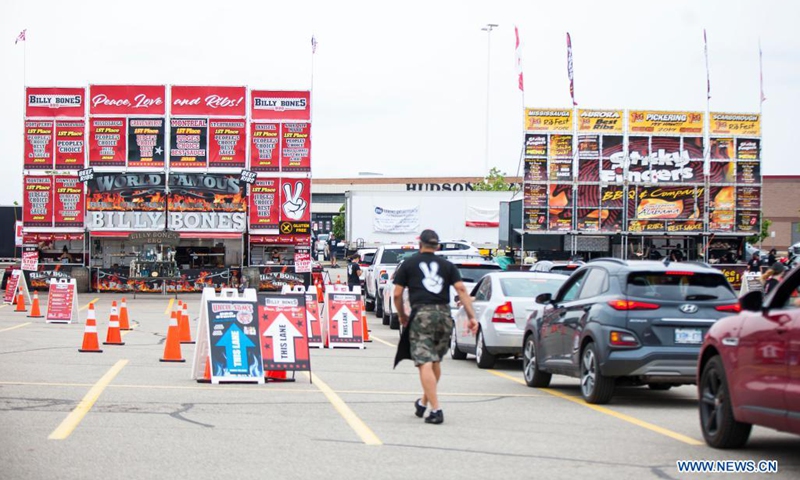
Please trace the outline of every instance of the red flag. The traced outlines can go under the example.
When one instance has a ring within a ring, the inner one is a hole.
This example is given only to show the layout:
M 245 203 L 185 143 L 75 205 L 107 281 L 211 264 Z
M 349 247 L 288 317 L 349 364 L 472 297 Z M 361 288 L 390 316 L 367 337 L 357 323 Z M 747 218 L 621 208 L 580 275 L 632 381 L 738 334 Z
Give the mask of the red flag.
M 25 41 L 26 39 L 26 30 L 28 29 L 23 29 L 16 39 L 15 41 L 15 45 L 20 41 Z
M 710 90 L 710 74 L 709 70 L 708 49 L 708 45 L 707 40 L 706 31 L 704 28 L 703 32 L 704 40 L 704 51 L 706 68 L 707 78 L 707 99 L 711 99 Z
M 524 92 L 524 88 L 523 73 L 521 65 L 521 52 L 520 41 L 519 36 L 518 29 L 515 25 L 514 29 L 515 35 L 515 62 L 518 75 L 518 86 L 520 91 Z
M 574 88 L 574 83 L 573 58 L 571 40 L 570 34 L 567 31 L 567 43 L 568 65 L 568 75 L 570 83 L 570 92 L 572 99 L 573 106 L 578 106 L 577 102 L 575 101 Z

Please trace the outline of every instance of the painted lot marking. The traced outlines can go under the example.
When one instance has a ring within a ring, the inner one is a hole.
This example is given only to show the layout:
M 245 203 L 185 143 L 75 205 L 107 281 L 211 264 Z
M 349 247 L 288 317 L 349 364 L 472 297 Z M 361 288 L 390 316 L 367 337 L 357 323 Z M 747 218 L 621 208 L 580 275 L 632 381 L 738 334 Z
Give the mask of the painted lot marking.
M 169 300 L 169 301 L 164 313 L 166 314 L 164 315 L 169 315 L 173 307 L 175 300 L 175 298 L 174 297 Z
M 93 304 L 99 301 L 99 297 L 95 298 L 82 307 L 79 308 L 79 312 L 88 308 L 89 304 Z
M 3 332 L 12 330 L 27 326 L 28 325 L 29 325 L 33 322 L 27 322 L 25 323 L 19 324 L 11 327 L 3 328 L 5 329 L 0 329 L 0 332 Z
M 77 406 L 47 438 L 51 440 L 63 440 L 69 437 L 71 434 L 90 410 L 104 390 L 128 362 L 128 360 L 118 360 L 106 373 L 88 392 Z
M 395 349 L 397 345 L 384 340 L 378 337 L 377 337 L 370 333 L 370 339 L 374 340 L 379 342 L 390 347 L 395 347 Z
M 310 373 L 314 385 L 322 392 L 337 411 L 365 444 L 373 446 L 380 446 L 384 444 L 375 434 L 345 403 L 332 389 L 315 374 Z
M 660 434 L 681 442 L 694 446 L 704 445 L 704 443 L 692 438 L 670 430 L 625 414 L 617 412 L 605 407 L 586 403 L 582 398 L 566 394 L 556 390 L 548 388 L 541 388 L 540 390 L 552 395 L 586 407 L 596 411 Z M 490 370 L 486 370 L 490 373 L 496 376 L 510 380 L 527 386 L 523 380 L 501 372 Z

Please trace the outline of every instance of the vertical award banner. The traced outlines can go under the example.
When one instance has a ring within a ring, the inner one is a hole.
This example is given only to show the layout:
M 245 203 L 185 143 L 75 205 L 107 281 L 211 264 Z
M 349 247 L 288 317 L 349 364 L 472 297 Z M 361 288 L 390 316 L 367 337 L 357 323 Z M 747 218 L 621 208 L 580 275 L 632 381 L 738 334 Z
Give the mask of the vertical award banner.
M 279 163 L 281 139 L 280 138 L 280 123 L 252 123 L 250 137 L 251 137 L 250 156 L 250 170 L 261 172 L 277 172 L 281 168 Z
M 258 313 L 261 335 L 262 358 L 265 371 L 310 371 L 310 357 L 308 341 L 307 315 L 304 294 L 258 294 Z
M 281 160 L 281 170 L 285 172 L 311 172 L 310 160 L 311 140 L 310 133 L 311 123 L 283 123 L 281 127 L 281 136 L 282 140 L 280 156 Z
M 280 221 L 280 208 L 279 204 L 280 198 L 278 191 L 280 187 L 280 178 L 257 178 L 254 183 L 250 185 L 250 193 L 248 199 L 249 230 L 253 231 L 278 229 Z
M 83 228 L 84 224 L 84 186 L 79 180 L 77 176 L 54 176 L 54 227 L 74 227 Z
M 23 225 L 26 227 L 53 227 L 53 177 L 49 176 L 24 176 L 23 209 Z
M 165 118 L 130 118 L 128 122 L 128 168 L 135 168 L 162 169 L 165 165 Z
M 170 168 L 197 168 L 204 169 L 208 167 L 208 120 L 204 118 L 171 118 L 170 123 Z
M 25 120 L 25 146 L 24 153 L 25 157 L 23 167 L 26 170 L 52 170 L 54 165 L 53 148 L 54 150 L 54 121 L 50 120 Z
M 124 167 L 126 163 L 127 151 L 127 120 L 123 118 L 112 118 L 90 117 L 89 122 L 89 157 L 88 162 L 90 167 Z
M 208 167 L 233 168 L 243 169 L 246 165 L 246 148 L 247 138 L 246 121 L 243 119 L 210 119 L 209 124 L 208 153 Z
M 85 164 L 85 144 L 86 124 L 84 120 L 57 120 L 55 127 L 55 166 L 56 170 L 76 170 L 83 169 Z

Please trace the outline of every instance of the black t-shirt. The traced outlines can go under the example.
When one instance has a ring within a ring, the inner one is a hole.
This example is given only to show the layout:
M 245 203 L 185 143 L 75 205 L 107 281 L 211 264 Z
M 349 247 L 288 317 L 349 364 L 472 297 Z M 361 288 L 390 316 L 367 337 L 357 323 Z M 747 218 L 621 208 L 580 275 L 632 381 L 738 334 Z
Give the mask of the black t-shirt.
M 360 269 L 360 265 L 355 261 L 350 261 L 347 266 L 347 282 L 349 286 L 360 285 L 360 279 L 358 273 Z
M 760 269 L 761 263 L 760 259 L 751 259 L 748 263 L 750 273 L 751 272 L 760 272 Z
M 395 273 L 394 284 L 408 288 L 410 304 L 414 307 L 418 305 L 427 305 L 436 304 L 445 305 L 450 302 L 450 287 L 461 280 L 460 273 L 454 265 L 445 259 L 432 253 L 417 253 L 400 265 Z

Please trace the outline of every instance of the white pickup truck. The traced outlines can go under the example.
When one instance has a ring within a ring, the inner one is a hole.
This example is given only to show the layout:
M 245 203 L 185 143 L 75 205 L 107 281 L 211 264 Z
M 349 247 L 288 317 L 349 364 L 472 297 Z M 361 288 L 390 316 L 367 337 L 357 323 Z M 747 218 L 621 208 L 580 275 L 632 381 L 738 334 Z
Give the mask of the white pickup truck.
M 400 261 L 418 252 L 418 246 L 410 244 L 393 244 L 380 246 L 375 253 L 373 263 L 365 273 L 366 305 L 367 311 L 374 311 L 377 317 L 383 317 L 383 304 L 382 291 Z

